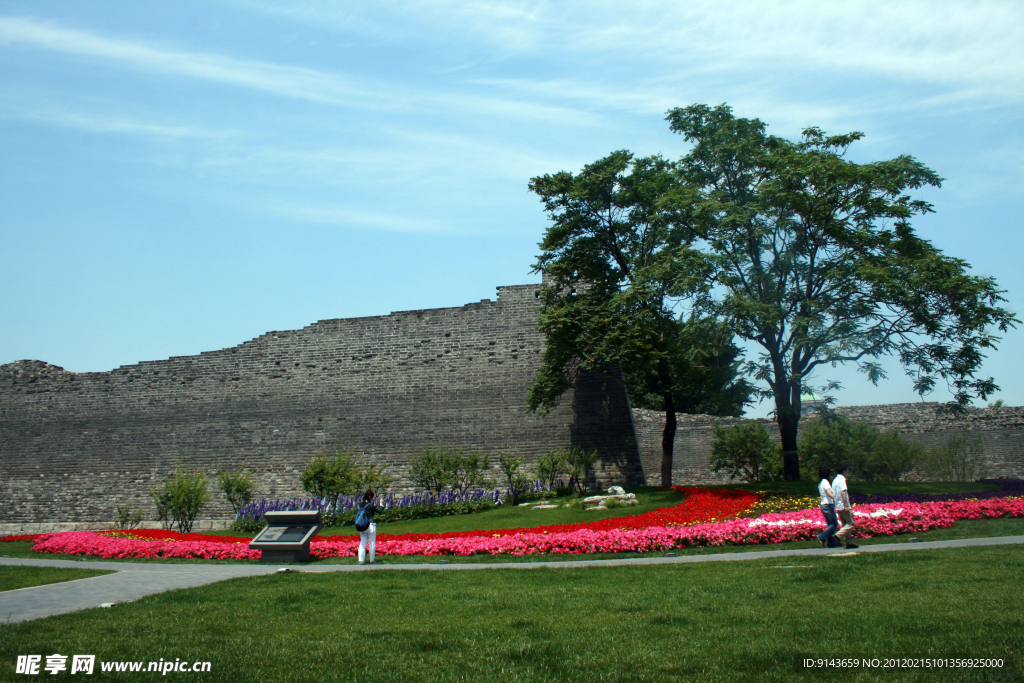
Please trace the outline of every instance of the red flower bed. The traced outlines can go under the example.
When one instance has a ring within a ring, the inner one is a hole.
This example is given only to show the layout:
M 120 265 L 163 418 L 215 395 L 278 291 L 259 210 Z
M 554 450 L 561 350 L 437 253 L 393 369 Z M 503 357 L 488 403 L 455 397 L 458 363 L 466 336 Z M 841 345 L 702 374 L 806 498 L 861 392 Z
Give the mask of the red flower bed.
M 607 531 L 606 530 L 680 526 L 732 518 L 737 516 L 759 501 L 759 494 L 738 490 L 713 490 L 695 487 L 672 486 L 672 490 L 688 495 L 685 501 L 677 505 L 659 508 L 637 515 L 611 518 L 582 523 L 495 530 L 479 530 L 433 534 L 418 534 L 414 533 L 395 535 L 379 534 L 378 540 L 391 540 L 414 541 L 433 539 L 507 536 L 522 533 L 563 533 L 581 530 Z
M 377 538 L 384 540 L 417 541 L 430 539 L 508 536 L 523 533 L 564 533 L 581 530 L 605 531 L 619 529 L 639 529 L 651 527 L 671 527 L 734 518 L 759 500 L 758 494 L 737 490 L 713 490 L 695 487 L 672 486 L 672 490 L 686 494 L 687 498 L 678 505 L 663 507 L 637 515 L 611 518 L 582 523 L 496 530 L 478 530 L 437 534 L 427 533 L 416 533 L 392 535 L 382 534 Z M 184 534 L 169 530 L 147 529 L 136 529 L 128 531 L 120 530 L 101 531 L 96 533 L 117 538 L 145 540 L 161 540 L 183 542 L 248 543 L 251 539 L 244 537 L 222 536 L 192 533 Z M 34 540 L 43 534 L 29 534 L 4 537 L 0 541 Z
M 251 539 L 247 537 L 222 536 L 193 533 L 182 534 L 171 530 L 153 529 L 135 529 L 131 530 L 115 530 L 101 531 L 96 533 L 115 537 L 151 540 L 190 541 L 224 543 L 236 543 L 241 542 L 248 543 Z

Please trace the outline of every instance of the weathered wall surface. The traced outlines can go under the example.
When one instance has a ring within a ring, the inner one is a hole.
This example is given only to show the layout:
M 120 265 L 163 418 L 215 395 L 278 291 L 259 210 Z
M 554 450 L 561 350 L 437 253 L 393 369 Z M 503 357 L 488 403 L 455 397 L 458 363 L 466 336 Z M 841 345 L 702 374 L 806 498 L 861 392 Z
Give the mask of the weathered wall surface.
M 525 414 L 524 403 L 542 352 L 543 337 L 536 329 L 539 284 L 498 288 L 500 297 L 456 308 L 401 312 L 379 317 L 325 320 L 300 330 L 269 333 L 234 348 L 122 367 L 110 372 L 76 374 L 33 360 L 0 366 L 0 523 L 111 521 L 117 501 L 153 512 L 148 489 L 173 470 L 175 460 L 213 475 L 218 467 L 235 468 L 245 463 L 256 469 L 260 498 L 304 496 L 298 476 L 316 451 L 343 442 L 382 464 L 404 484 L 409 454 L 425 443 L 443 438 L 454 445 L 491 451 L 506 450 L 531 458 L 551 448 L 574 445 L 599 451 L 598 479 L 602 483 L 638 484 L 644 481 L 627 398 L 620 378 L 596 374 L 581 376 L 576 388 L 546 417 Z M 218 493 L 204 517 L 229 517 L 229 508 Z
M 959 430 L 969 430 L 983 437 L 991 477 L 1024 477 L 1024 407 L 970 409 L 964 416 L 940 416 L 936 414 L 937 403 L 905 403 L 873 406 L 840 407 L 835 410 L 855 421 L 862 420 L 880 429 L 898 428 L 905 438 L 929 448 L 942 445 Z M 708 465 L 713 425 L 729 426 L 741 423 L 761 422 L 775 440 L 779 442 L 778 431 L 775 421 L 677 414 L 678 425 L 674 443 L 673 482 L 677 484 L 729 483 L 728 475 L 710 472 Z M 651 483 L 655 484 L 660 472 L 662 434 L 664 427 L 664 413 L 634 408 L 634 417 L 644 468 Z

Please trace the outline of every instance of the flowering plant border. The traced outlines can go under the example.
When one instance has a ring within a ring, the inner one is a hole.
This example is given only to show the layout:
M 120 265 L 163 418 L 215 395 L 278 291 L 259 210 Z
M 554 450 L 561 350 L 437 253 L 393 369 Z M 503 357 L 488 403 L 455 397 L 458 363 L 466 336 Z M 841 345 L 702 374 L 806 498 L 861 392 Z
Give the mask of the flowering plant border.
M 737 519 L 681 525 L 601 529 L 587 528 L 553 531 L 549 528 L 514 530 L 471 536 L 434 535 L 428 538 L 382 537 L 377 540 L 377 552 L 383 555 L 440 555 L 509 554 L 513 555 L 654 552 L 683 547 L 766 544 L 812 539 L 823 527 L 819 511 L 811 509 L 786 513 L 769 513 L 755 519 Z M 858 538 L 918 532 L 952 526 L 957 520 L 1024 516 L 1024 498 L 994 498 L 986 500 L 945 501 L 926 503 L 909 502 L 855 506 Z M 158 539 L 149 541 L 115 537 L 94 532 L 82 531 L 42 534 L 33 547 L 35 551 L 81 555 L 95 555 L 106 558 L 169 557 L 223 559 L 257 559 L 261 553 L 248 548 L 247 539 L 229 542 Z M 316 538 L 310 545 L 311 556 L 315 558 L 350 557 L 356 554 L 357 540 L 354 536 Z

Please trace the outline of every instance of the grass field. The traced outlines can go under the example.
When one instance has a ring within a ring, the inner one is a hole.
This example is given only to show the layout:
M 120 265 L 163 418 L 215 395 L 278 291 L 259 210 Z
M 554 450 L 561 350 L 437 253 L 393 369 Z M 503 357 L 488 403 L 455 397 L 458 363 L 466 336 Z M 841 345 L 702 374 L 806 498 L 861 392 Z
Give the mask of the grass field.
M 5 591 L 80 579 L 112 573 L 111 571 L 80 568 L 27 567 L 21 566 L 0 566 L 0 591 Z
M 909 681 L 924 680 L 1019 681 L 1024 643 L 1024 598 L 1018 586 L 1024 571 L 1024 547 L 1013 546 L 793 558 L 732 563 L 459 572 L 377 572 L 275 575 L 230 581 L 154 596 L 106 610 L 92 610 L 20 624 L 0 626 L 0 659 L 4 680 L 28 680 L 12 673 L 17 654 L 96 654 L 98 661 L 177 659 L 212 662 L 210 674 L 173 674 L 165 680 L 212 681 L 604 681 L 777 681 L 806 680 Z M 1004 660 L 1003 669 L 964 671 L 864 671 L 836 676 L 795 671 L 797 655 L 843 657 L 996 657 Z M 109 673 L 102 680 L 152 679 L 156 674 Z

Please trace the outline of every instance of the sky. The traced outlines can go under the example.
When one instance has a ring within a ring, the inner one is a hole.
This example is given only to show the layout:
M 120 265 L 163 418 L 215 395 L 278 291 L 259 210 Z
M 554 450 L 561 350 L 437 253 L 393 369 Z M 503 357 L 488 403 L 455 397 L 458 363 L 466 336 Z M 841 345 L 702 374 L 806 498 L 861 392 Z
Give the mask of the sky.
M 795 139 L 805 127 L 866 134 L 848 156 L 862 163 L 911 154 L 945 178 L 941 188 L 914 193 L 934 205 L 935 213 L 913 221 L 919 235 L 971 265 L 972 274 L 995 277 L 1012 311 L 1021 311 L 1024 196 L 1024 4 L 1017 2 L 504 2 L 375 2 L 212 0 L 163 3 L 0 0 L 0 363 L 36 358 L 81 373 L 234 346 L 272 330 L 298 329 L 320 320 L 454 306 L 495 297 L 495 286 L 540 282 L 531 271 L 548 218 L 527 185 L 531 177 L 580 168 L 618 149 L 679 159 L 689 147 L 664 121 L 668 108 L 729 103 L 737 116 L 762 119 L 772 134 Z M 874 387 L 852 368 L 826 368 L 815 381 L 839 380 L 838 406 L 920 401 L 897 363 L 889 362 L 889 379 Z M 1002 387 L 992 399 L 1024 405 L 1024 330 L 1007 333 L 982 370 Z M 772 407 L 764 402 L 747 415 L 765 416 Z M 944 387 L 924 399 L 950 400 Z

